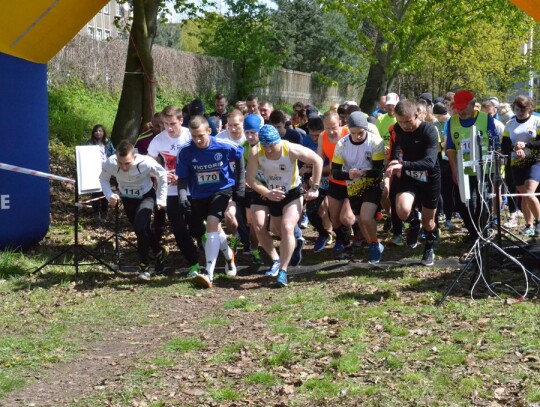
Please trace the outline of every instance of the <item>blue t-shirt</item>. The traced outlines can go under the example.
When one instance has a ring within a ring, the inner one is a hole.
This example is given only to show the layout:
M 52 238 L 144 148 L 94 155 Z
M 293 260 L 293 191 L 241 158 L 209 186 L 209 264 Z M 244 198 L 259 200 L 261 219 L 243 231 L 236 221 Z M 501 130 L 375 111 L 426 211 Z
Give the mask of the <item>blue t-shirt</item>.
M 298 129 L 287 129 L 285 135 L 281 139 L 286 140 L 293 143 L 302 145 L 302 143 L 304 136 L 303 131 L 302 131 Z
M 176 168 L 176 173 L 179 178 L 187 181 L 191 195 L 193 199 L 202 199 L 207 198 L 222 190 L 230 188 L 235 185 L 235 178 L 230 163 L 243 158 L 243 146 L 238 146 L 231 142 L 210 137 L 210 143 L 208 147 L 203 149 L 197 147 L 193 140 L 183 145 L 178 154 Z

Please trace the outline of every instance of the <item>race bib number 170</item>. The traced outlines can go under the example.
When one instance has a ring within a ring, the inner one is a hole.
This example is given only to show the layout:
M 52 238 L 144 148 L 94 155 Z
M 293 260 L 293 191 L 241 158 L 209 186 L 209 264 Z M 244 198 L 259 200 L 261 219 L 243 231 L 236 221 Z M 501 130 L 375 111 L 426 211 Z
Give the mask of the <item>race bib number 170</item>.
M 219 183 L 220 178 L 219 177 L 219 172 L 217 171 L 211 171 L 209 172 L 205 172 L 197 173 L 197 180 L 199 185 L 206 185 Z

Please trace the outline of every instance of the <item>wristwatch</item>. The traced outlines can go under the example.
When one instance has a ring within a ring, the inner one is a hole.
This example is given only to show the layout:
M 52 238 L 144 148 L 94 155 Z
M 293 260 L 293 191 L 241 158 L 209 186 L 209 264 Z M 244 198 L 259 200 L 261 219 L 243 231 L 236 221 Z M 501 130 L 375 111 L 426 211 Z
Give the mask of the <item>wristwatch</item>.
M 320 186 L 319 184 L 313 184 L 311 187 L 312 190 L 314 191 L 318 191 Z

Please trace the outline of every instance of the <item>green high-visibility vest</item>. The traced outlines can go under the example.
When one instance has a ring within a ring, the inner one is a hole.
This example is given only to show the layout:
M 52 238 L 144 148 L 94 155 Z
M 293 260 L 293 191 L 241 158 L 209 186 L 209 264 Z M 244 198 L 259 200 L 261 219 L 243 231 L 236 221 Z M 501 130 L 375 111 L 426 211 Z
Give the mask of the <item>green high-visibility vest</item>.
M 471 126 L 467 127 L 462 126 L 458 115 L 452 116 L 450 120 L 450 132 L 449 136 L 451 136 L 455 146 L 456 151 L 463 151 L 463 161 L 469 161 L 470 159 L 471 144 L 473 136 L 472 131 L 474 126 L 476 126 L 477 135 L 479 131 L 482 138 L 482 154 L 487 154 L 489 145 L 488 122 L 488 114 L 483 112 L 478 112 L 475 122 Z M 476 175 L 471 167 L 467 167 L 464 171 L 466 175 Z

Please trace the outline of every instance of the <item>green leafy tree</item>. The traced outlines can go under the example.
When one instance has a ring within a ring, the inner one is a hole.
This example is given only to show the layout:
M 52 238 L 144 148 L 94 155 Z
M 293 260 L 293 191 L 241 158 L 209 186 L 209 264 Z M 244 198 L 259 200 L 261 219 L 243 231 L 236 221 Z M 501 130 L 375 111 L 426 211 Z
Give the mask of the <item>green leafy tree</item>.
M 356 31 L 359 44 L 358 52 L 369 61 L 370 65 L 361 107 L 365 111 L 372 111 L 378 96 L 385 94 L 394 87 L 394 83 L 400 73 L 413 71 L 417 63 L 418 53 L 423 51 L 423 46 L 427 40 L 437 38 L 444 39 L 449 45 L 456 36 L 465 35 L 481 21 L 492 21 L 496 15 L 506 15 L 508 9 L 516 10 L 514 6 L 503 0 L 480 0 L 473 2 L 458 0 L 451 3 L 429 0 L 353 0 L 345 2 L 338 0 L 321 0 L 326 9 L 340 12 L 346 19 L 349 29 Z M 481 48 L 481 44 L 476 45 Z
M 269 71 L 281 63 L 283 56 L 275 45 L 279 38 L 271 28 L 271 16 L 267 7 L 259 4 L 257 0 L 224 0 L 228 10 L 224 16 L 214 13 L 207 13 L 204 24 L 211 24 L 216 28 L 211 34 L 202 36 L 201 45 L 208 55 L 225 58 L 234 61 L 237 74 L 236 86 L 239 99 L 242 98 L 261 85 L 261 78 L 265 78 Z
M 158 27 L 155 39 L 154 44 L 169 48 L 173 48 L 179 50 L 181 49 L 182 29 L 180 23 L 170 23 L 166 21 L 160 20 L 158 23 Z
M 285 54 L 283 67 L 290 69 L 306 72 L 316 73 L 318 78 L 328 83 L 352 84 L 358 83 L 363 71 L 365 76 L 367 66 L 363 62 L 358 53 L 348 49 L 356 45 L 356 33 L 349 30 L 342 15 L 335 12 L 325 12 L 319 4 L 310 0 L 276 0 L 277 9 L 273 13 L 272 19 L 273 29 L 279 37 L 279 45 Z

